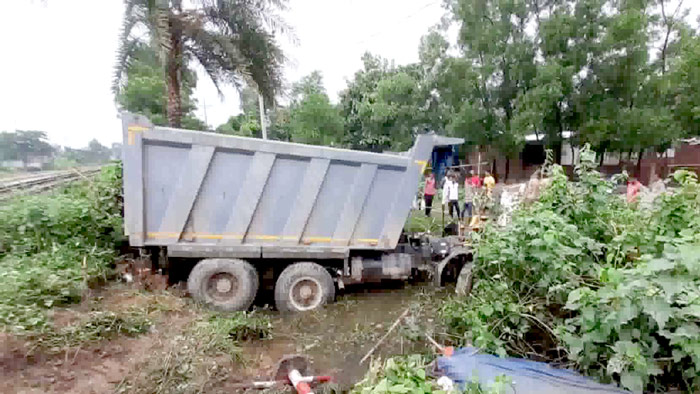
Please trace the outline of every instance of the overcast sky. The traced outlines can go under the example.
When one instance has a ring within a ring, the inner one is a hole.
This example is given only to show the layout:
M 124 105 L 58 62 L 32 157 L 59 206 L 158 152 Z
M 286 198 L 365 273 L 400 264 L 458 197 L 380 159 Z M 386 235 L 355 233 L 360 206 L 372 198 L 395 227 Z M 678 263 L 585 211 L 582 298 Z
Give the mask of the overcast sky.
M 0 12 L 0 130 L 30 129 L 46 131 L 52 143 L 83 148 L 92 137 L 107 145 L 121 140 L 121 127 L 110 88 L 118 36 L 123 14 L 122 0 L 2 0 Z M 295 30 L 297 45 L 282 37 L 281 43 L 289 59 L 285 72 L 286 81 L 292 82 L 315 70 L 320 70 L 331 99 L 335 101 L 338 93 L 361 65 L 361 55 L 367 50 L 403 64 L 416 61 L 420 37 L 439 22 L 444 13 L 441 0 L 292 0 L 285 19 Z M 207 124 L 215 127 L 239 111 L 238 96 L 233 88 L 224 89 L 224 100 L 220 99 L 212 83 L 200 73 L 196 94 L 199 104 L 198 116 L 205 120 L 205 103 Z M 700 4 L 694 4 L 694 15 L 700 8 Z M 690 7 L 695 1 L 686 1 Z

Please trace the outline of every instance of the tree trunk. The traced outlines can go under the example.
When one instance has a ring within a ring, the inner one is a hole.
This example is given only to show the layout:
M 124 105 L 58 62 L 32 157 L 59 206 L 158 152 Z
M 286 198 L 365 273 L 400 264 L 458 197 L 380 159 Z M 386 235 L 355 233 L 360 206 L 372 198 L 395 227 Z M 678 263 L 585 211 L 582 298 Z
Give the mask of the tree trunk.
M 556 163 L 561 165 L 562 152 L 564 139 L 563 141 L 563 133 L 564 129 L 562 123 L 562 116 L 560 108 L 558 103 L 555 103 L 555 109 L 556 119 L 558 130 L 558 140 L 555 148 L 556 158 Z
M 570 142 L 571 158 L 571 164 L 572 168 L 576 165 L 575 158 L 575 148 L 573 142 L 573 141 L 570 137 L 569 144 Z
M 635 172 L 635 177 L 638 179 L 640 179 L 641 175 L 641 163 L 644 151 L 643 149 L 640 149 L 638 157 Z
M 604 156 L 606 151 L 605 147 L 603 147 L 600 152 L 599 168 L 600 167 L 602 167 L 604 163 Z
M 171 47 L 169 51 L 166 67 L 167 112 L 168 124 L 172 127 L 181 127 L 182 108 L 180 79 L 182 62 L 182 38 L 181 33 L 173 29 L 171 24 Z
M 504 181 L 503 180 L 504 184 L 508 179 L 510 167 L 510 158 L 508 157 L 506 157 L 505 168 L 505 172 Z
M 560 141 L 554 144 L 555 163 L 557 164 L 561 164 L 562 152 L 562 142 Z

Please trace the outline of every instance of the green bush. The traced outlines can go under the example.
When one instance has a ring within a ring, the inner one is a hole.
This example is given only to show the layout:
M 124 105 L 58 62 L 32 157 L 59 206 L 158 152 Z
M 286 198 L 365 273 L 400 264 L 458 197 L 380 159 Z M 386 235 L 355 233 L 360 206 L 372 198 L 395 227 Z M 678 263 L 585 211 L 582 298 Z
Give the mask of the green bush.
M 623 386 L 636 392 L 646 389 L 665 390 L 673 386 L 692 393 L 700 389 L 700 277 L 700 188 L 694 175 L 679 171 L 675 176 L 683 184 L 677 192 L 663 196 L 658 200 L 646 232 L 650 246 L 634 267 L 628 268 L 603 267 L 598 274 L 599 285 L 595 287 L 580 287 L 569 294 L 566 308 L 577 313 L 560 329 L 561 336 L 570 351 L 570 359 L 574 361 L 585 371 L 605 379 L 619 379 Z
M 363 380 L 359 382 L 350 390 L 350 394 L 369 394 L 402 393 L 409 394 L 414 393 L 427 394 L 431 393 L 438 394 L 448 393 L 438 386 L 435 378 L 425 373 L 430 364 L 430 360 L 418 354 L 399 356 L 387 359 L 384 363 L 373 362 Z M 465 385 L 464 390 L 455 389 L 449 392 L 459 392 L 467 394 L 499 394 L 507 392 L 511 382 L 505 376 L 498 376 L 489 388 L 484 388 L 477 382 L 472 382 Z
M 98 248 L 82 249 L 73 245 L 57 245 L 49 250 L 40 252 L 30 256 L 7 256 L 0 261 L 0 325 L 18 332 L 45 327 L 46 323 L 45 309 L 80 301 L 86 277 L 90 282 L 105 277 L 108 270 L 107 263 L 113 261 L 114 251 Z M 81 268 L 85 258 L 86 269 Z
M 0 240 L 2 256 L 0 260 L 0 328 L 18 332 L 40 329 L 47 325 L 46 309 L 79 301 L 85 286 L 105 278 L 114 259 L 116 243 L 122 238 L 121 199 L 121 169 L 119 165 L 105 166 L 94 180 L 79 183 L 53 193 L 19 198 L 9 202 L 0 209 Z
M 676 172 L 675 179 L 683 186 L 658 198 L 651 210 L 636 209 L 613 191 L 615 181 L 606 180 L 596 171 L 593 153 L 584 148 L 581 153 L 581 163 L 576 169 L 577 182 L 569 181 L 560 166 L 548 168 L 552 182 L 536 203 L 518 210 L 507 228 L 486 228 L 477 252 L 478 258 L 474 272 L 476 282 L 470 298 L 450 298 L 441 309 L 450 333 L 460 336 L 460 343 L 469 343 L 494 353 L 567 363 L 604 381 L 615 381 L 630 389 L 665 390 L 682 381 L 681 388 L 690 391 L 697 389 L 700 343 L 688 340 L 682 344 L 679 336 L 700 332 L 698 317 L 689 313 L 700 300 L 700 288 L 697 282 L 698 235 L 700 228 L 700 192 L 694 173 Z
M 115 164 L 104 167 L 99 175 L 93 180 L 78 183 L 52 193 L 19 197 L 4 203 L 0 209 L 0 257 L 5 254 L 26 255 L 50 249 L 55 244 L 68 244 L 93 245 L 111 248 L 123 236 L 121 210 L 122 203 L 121 192 L 121 165 Z
M 265 339 L 270 337 L 272 329 L 272 325 L 269 316 L 260 314 L 255 312 L 235 312 L 228 314 L 212 314 L 206 324 L 210 331 L 214 332 L 221 337 L 236 341 L 259 339 Z

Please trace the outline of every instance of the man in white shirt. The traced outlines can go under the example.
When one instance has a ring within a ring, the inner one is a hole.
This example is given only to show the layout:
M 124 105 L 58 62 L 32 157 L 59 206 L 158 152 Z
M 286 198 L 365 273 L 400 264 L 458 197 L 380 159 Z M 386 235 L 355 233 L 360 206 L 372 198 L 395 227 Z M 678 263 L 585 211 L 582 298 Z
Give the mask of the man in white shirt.
M 458 190 L 458 183 L 456 177 L 453 173 L 449 173 L 446 178 L 443 186 L 442 197 L 443 208 L 446 203 L 449 207 L 449 213 L 451 217 L 459 218 L 460 214 Z M 452 214 L 456 212 L 456 216 Z

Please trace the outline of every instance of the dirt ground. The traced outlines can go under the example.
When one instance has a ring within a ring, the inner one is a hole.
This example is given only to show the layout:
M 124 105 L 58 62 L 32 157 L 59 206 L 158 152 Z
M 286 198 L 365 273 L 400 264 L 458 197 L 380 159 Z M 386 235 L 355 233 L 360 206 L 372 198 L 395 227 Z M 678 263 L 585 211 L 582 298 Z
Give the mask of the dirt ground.
M 148 332 L 136 337 L 121 336 L 47 350 L 37 346 L 34 340 L 0 333 L 0 393 L 47 393 L 164 392 L 241 392 L 235 385 L 256 378 L 264 379 L 272 374 L 279 359 L 286 354 L 305 354 L 312 360 L 314 373 L 334 376 L 336 391 L 346 391 L 365 374 L 369 362 L 359 365 L 359 361 L 407 307 L 411 311 L 403 324 L 377 349 L 374 357 L 381 357 L 403 353 L 431 352 L 422 335 L 426 332 L 440 340 L 440 334 L 434 325 L 434 298 L 443 296 L 445 292 L 426 287 L 406 285 L 389 289 L 370 287 L 354 289 L 338 297 L 337 302 L 319 311 L 296 315 L 286 315 L 267 309 L 257 312 L 271 317 L 272 331 L 269 339 L 245 341 L 239 344 L 240 352 L 234 357 L 206 353 L 206 345 L 192 329 L 208 312 L 198 307 L 179 290 L 153 291 L 138 290 L 122 284 L 111 286 L 92 297 L 89 301 L 71 308 L 53 311 L 52 318 L 55 328 L 68 327 L 82 321 L 89 312 L 98 310 L 119 313 L 133 310 L 145 314 L 152 323 Z

